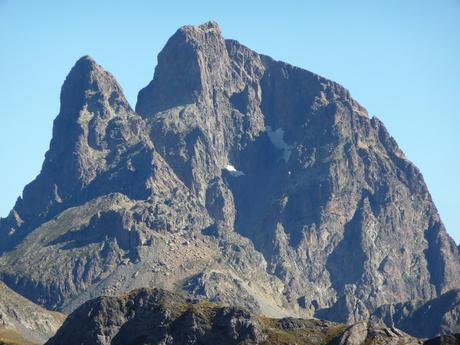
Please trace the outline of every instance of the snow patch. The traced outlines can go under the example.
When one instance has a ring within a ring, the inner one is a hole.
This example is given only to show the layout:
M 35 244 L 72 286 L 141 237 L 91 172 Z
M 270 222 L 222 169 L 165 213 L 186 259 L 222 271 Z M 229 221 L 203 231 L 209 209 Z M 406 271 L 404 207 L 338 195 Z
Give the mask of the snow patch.
M 293 147 L 292 145 L 288 145 L 284 140 L 284 130 L 281 128 L 275 129 L 277 130 L 272 130 L 271 126 L 267 126 L 266 125 L 265 130 L 272 144 L 279 150 L 283 151 L 283 155 L 282 157 L 286 163 L 289 160 Z
M 237 170 L 233 165 L 227 165 L 223 168 L 227 171 L 233 176 L 235 177 L 244 176 L 245 174 L 241 171 Z

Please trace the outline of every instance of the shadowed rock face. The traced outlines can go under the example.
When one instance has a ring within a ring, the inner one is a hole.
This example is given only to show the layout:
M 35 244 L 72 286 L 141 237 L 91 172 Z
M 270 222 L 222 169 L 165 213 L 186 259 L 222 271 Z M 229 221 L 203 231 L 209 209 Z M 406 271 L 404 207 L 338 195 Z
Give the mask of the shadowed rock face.
M 378 308 L 373 313 L 372 318 L 383 320 L 388 324 L 391 324 L 416 336 L 422 338 L 427 338 L 438 333 L 445 334 L 456 333 L 460 333 L 460 321 L 459 317 L 460 299 L 460 290 L 451 290 L 438 297 L 427 302 L 419 301 L 410 301 L 403 303 L 385 305 Z
M 68 76 L 61 91 L 61 110 L 54 123 L 53 137 L 40 174 L 25 190 L 8 217 L 0 221 L 0 276 L 10 286 L 43 305 L 69 311 L 90 298 L 150 285 L 183 290 L 219 303 L 235 304 L 273 316 L 316 316 L 342 322 L 366 321 L 380 307 L 417 300 L 428 301 L 460 286 L 458 248 L 446 232 L 420 173 L 405 157 L 382 123 L 356 102 L 345 88 L 320 76 L 254 52 L 236 41 L 224 39 L 216 22 L 182 27 L 171 37 L 160 54 L 152 82 L 139 93 L 135 112 L 130 108 L 113 76 L 86 56 L 78 61 Z M 448 319 L 444 328 L 433 328 L 431 336 L 456 324 Z

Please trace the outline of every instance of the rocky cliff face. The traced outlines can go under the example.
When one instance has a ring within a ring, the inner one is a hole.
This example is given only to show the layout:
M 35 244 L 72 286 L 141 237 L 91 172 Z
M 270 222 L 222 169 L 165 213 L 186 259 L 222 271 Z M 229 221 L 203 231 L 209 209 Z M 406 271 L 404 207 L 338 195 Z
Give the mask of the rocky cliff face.
M 140 92 L 134 113 L 113 77 L 88 57 L 78 60 L 62 87 L 60 112 L 54 123 L 53 137 L 40 174 L 25 190 L 8 217 L 0 221 L 0 276 L 10 286 L 43 305 L 69 311 L 91 297 L 147 286 L 184 290 L 190 294 L 226 304 L 239 305 L 272 316 L 316 316 L 342 322 L 354 322 L 370 318 L 383 307 L 418 300 L 426 302 L 460 286 L 459 250 L 446 232 L 420 173 L 405 157 L 382 123 L 358 104 L 344 87 L 307 71 L 253 52 L 236 41 L 224 39 L 216 23 L 182 27 L 172 36 L 160 54 L 152 82 Z
M 56 312 L 50 312 L 44 309 L 12 291 L 0 281 L 0 344 L 22 344 L 43 343 L 53 336 L 64 321 L 65 316 Z

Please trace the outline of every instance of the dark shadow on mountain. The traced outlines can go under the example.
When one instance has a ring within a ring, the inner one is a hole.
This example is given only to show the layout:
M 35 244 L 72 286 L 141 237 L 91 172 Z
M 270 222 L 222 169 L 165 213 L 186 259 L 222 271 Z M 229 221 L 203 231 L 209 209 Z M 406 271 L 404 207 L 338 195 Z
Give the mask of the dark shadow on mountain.
M 364 271 L 364 265 L 367 258 L 362 248 L 362 236 L 360 223 L 363 216 L 363 208 L 364 200 L 367 196 L 365 193 L 359 202 L 354 215 L 352 219 L 345 225 L 344 230 L 343 238 L 328 258 L 326 264 L 326 268 L 329 272 L 331 276 L 331 281 L 333 286 L 340 294 L 344 292 L 346 284 L 353 283 L 358 283 L 361 281 Z
M 115 239 L 117 242 L 119 247 L 124 250 L 129 250 L 131 241 L 132 241 L 131 231 L 123 226 L 123 218 L 121 214 L 114 211 L 109 211 L 107 212 L 99 213 L 92 217 L 88 225 L 82 228 L 70 231 L 49 242 L 47 246 L 62 244 L 61 250 L 67 250 L 84 247 L 90 244 L 103 242 L 108 239 Z

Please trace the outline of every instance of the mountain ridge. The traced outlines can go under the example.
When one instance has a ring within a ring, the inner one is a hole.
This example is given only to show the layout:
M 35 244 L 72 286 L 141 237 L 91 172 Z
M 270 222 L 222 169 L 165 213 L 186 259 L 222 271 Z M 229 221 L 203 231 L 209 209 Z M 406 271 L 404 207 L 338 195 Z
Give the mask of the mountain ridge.
M 85 303 L 71 314 L 57 333 L 45 344 L 77 344 L 81 345 L 98 344 L 122 344 L 126 345 L 143 343 L 154 344 L 251 344 L 277 345 L 300 344 L 358 345 L 365 344 L 397 344 L 416 345 L 437 343 L 448 344 L 451 337 L 437 338 L 425 341 L 411 337 L 395 327 L 386 327 L 368 322 L 360 322 L 350 326 L 322 320 L 289 318 L 273 319 L 259 316 L 237 307 L 224 307 L 201 300 L 187 299 L 175 294 L 159 289 L 138 289 L 117 297 L 100 297 Z
M 460 284 L 459 250 L 446 232 L 419 170 L 409 162 L 378 118 L 369 118 L 366 110 L 342 86 L 303 69 L 262 56 L 233 40 L 224 39 L 215 21 L 198 26 L 183 26 L 170 38 L 159 55 L 152 82 L 140 91 L 134 113 L 114 77 L 87 55 L 78 60 L 62 87 L 60 112 L 54 123 L 53 137 L 40 175 L 27 187 L 8 217 L 0 220 L 0 278 L 17 291 L 48 308 L 71 311 L 82 302 L 102 294 L 114 294 L 145 286 L 184 290 L 193 295 L 229 305 L 235 304 L 273 316 L 315 316 L 348 323 L 369 319 L 380 306 L 417 300 L 432 301 Z

